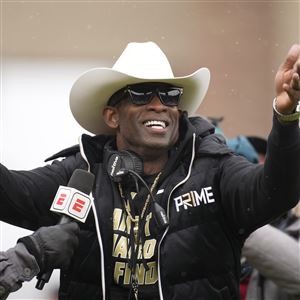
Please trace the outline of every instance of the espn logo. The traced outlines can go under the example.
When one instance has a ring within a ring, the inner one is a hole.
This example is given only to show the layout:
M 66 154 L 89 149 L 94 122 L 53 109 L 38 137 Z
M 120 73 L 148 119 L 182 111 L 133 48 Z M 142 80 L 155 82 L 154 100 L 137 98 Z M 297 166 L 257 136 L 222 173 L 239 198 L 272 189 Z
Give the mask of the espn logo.
M 91 205 L 92 198 L 88 195 L 73 188 L 64 186 L 60 186 L 57 192 L 51 207 L 50 210 L 55 212 L 64 214 L 69 216 L 79 221 L 84 223 L 88 215 Z

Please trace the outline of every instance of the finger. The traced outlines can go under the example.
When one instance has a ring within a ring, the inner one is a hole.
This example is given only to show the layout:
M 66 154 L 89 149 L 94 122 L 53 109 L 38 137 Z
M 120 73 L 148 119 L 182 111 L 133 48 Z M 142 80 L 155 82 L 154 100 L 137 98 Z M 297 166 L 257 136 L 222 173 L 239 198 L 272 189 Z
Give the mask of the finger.
M 292 69 L 300 56 L 300 45 L 296 44 L 294 44 L 290 49 L 287 55 L 286 59 L 282 65 L 281 68 L 284 70 L 288 70 Z
M 300 90 L 300 78 L 298 73 L 294 73 L 292 77 L 291 88 L 296 90 Z
M 298 101 L 300 98 L 300 90 L 296 90 L 289 86 L 290 85 L 285 84 L 284 83 L 283 88 L 287 94 L 288 94 L 291 101 L 296 105 Z
M 300 76 L 300 59 L 297 63 L 296 61 L 295 68 L 295 72 L 297 72 Z

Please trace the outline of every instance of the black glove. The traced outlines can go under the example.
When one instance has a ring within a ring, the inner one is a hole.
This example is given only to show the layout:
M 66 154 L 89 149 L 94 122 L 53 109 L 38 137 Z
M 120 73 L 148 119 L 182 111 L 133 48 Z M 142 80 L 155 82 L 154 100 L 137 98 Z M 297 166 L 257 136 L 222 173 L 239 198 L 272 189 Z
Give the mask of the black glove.
M 42 227 L 32 234 L 32 235 L 24 237 L 17 241 L 24 244 L 29 252 L 34 256 L 39 266 L 41 272 L 46 272 L 50 270 L 58 268 L 63 269 L 67 268 L 70 263 L 72 257 L 75 250 L 78 245 L 78 241 L 79 227 L 77 223 L 73 222 L 64 224 L 47 227 Z

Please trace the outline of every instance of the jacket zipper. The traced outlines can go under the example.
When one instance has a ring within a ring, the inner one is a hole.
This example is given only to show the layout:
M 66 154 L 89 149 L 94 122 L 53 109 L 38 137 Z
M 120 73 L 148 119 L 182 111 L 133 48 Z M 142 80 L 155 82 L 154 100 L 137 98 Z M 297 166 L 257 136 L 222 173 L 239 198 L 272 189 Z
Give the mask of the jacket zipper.
M 193 133 L 192 156 L 190 162 L 188 173 L 187 175 L 181 182 L 177 183 L 171 191 L 168 197 L 167 208 L 167 216 L 169 220 L 170 214 L 170 201 L 172 194 L 179 186 L 183 184 L 189 179 L 191 172 L 191 171 L 195 156 L 195 147 L 196 135 L 197 134 Z M 158 260 L 157 264 L 158 276 L 158 283 L 160 300 L 164 300 L 163 296 L 161 280 L 160 263 L 160 250 L 161 244 L 167 233 L 169 229 L 169 225 L 165 230 L 159 242 L 158 247 Z
M 96 232 L 100 250 L 101 270 L 101 277 L 102 295 L 102 299 L 105 300 L 106 295 L 105 280 L 105 272 L 104 268 L 105 264 L 104 259 L 104 254 L 103 245 L 99 224 L 97 213 L 94 201 L 95 198 L 93 196 L 91 191 L 92 199 L 92 207 L 95 223 Z M 91 171 L 90 164 L 88 160 L 84 151 L 82 140 L 82 135 L 79 139 L 79 143 L 80 151 L 82 157 L 86 162 L 88 166 L 88 170 L 89 172 Z

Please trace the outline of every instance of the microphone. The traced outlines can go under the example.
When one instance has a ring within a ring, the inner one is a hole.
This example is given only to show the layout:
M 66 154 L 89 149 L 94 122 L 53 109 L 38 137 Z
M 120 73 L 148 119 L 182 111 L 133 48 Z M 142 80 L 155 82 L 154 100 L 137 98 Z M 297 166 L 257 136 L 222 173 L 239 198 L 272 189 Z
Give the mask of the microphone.
M 56 194 L 50 210 L 62 215 L 58 223 L 59 224 L 63 224 L 75 221 L 74 219 L 83 223 L 85 222 L 91 207 L 93 199 L 89 194 L 91 193 L 94 182 L 94 175 L 87 171 L 80 169 L 76 169 L 73 173 L 69 181 L 67 186 L 59 186 L 58 190 Z M 40 290 L 42 290 L 44 286 L 49 280 L 52 274 L 53 270 L 38 275 L 37 278 L 38 280 L 35 287 Z

